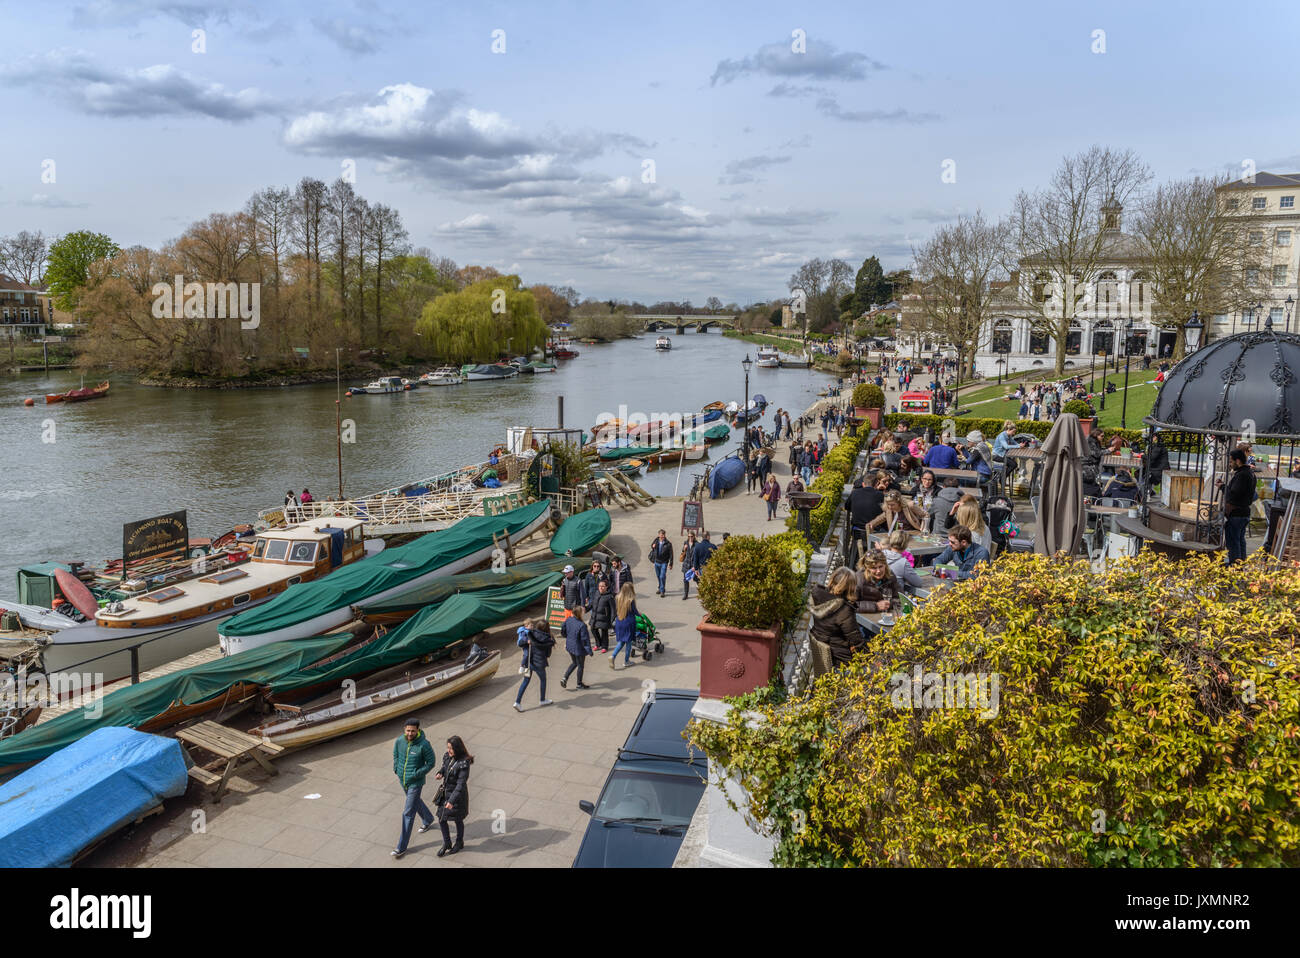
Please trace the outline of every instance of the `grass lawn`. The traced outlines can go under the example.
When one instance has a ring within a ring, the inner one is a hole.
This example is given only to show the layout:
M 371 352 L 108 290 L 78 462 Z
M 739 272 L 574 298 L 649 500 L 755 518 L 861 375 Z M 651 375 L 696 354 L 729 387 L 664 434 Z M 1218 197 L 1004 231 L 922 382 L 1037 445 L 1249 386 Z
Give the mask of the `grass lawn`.
M 1143 429 L 1142 417 L 1149 414 L 1158 392 L 1153 386 L 1156 370 L 1130 370 L 1127 411 L 1127 427 L 1131 429 Z M 1004 393 L 1006 388 L 995 385 L 991 391 L 984 389 L 972 394 L 970 402 L 964 392 L 961 397 L 961 409 L 970 411 L 969 415 L 988 418 L 1013 419 L 1018 418 L 1019 404 L 1016 400 L 988 401 L 972 406 L 982 398 L 995 397 Z M 1102 411 L 1099 392 L 1103 381 L 1098 375 L 1093 401 L 1098 413 L 1098 428 L 1113 428 L 1119 426 L 1124 402 L 1124 372 L 1122 368 L 1118 373 L 1110 372 L 1105 378 L 1115 383 L 1118 391 L 1106 397 L 1106 408 Z

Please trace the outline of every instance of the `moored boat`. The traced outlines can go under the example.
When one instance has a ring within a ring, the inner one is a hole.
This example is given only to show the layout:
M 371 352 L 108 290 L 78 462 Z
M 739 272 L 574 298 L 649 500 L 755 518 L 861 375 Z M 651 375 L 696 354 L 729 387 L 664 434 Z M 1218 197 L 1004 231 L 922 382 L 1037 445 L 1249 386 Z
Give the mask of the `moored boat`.
M 401 377 L 391 376 L 389 377 L 382 377 L 364 386 L 350 388 L 346 395 L 381 394 L 400 393 L 410 388 Z
M 745 471 L 744 463 L 735 453 L 722 460 L 710 470 L 708 478 L 708 486 L 711 498 L 718 498 L 727 490 L 737 485 L 743 479 Z
M 449 665 L 445 662 L 413 667 L 409 664 L 391 668 L 297 707 L 271 699 L 279 712 L 293 712 L 253 729 L 250 734 L 262 736 L 263 740 L 287 749 L 310 745 L 413 713 L 484 682 L 497 673 L 501 653 L 495 650 L 481 658 Z
M 778 368 L 781 363 L 779 350 L 775 346 L 763 345 L 758 348 L 756 364 L 759 368 Z
M 46 394 L 46 400 L 47 404 L 59 402 L 80 402 L 104 397 L 109 393 L 110 383 L 106 381 L 97 386 L 92 388 L 83 387 L 60 394 Z
M 466 381 L 480 381 L 512 378 L 518 375 L 518 369 L 506 364 L 477 364 L 462 369 Z
M 465 381 L 457 367 L 443 366 L 432 372 L 423 374 L 419 379 L 422 384 L 428 386 L 441 386 L 461 384 Z

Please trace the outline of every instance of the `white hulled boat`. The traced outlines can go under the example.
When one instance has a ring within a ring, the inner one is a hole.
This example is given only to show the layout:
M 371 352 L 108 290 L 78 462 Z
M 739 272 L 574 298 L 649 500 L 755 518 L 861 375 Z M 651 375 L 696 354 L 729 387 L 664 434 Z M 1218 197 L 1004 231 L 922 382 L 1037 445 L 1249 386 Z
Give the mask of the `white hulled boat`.
M 661 336 L 656 339 L 655 346 L 656 350 L 672 350 L 672 343 L 669 337 L 665 336 Z
M 427 386 L 440 386 L 461 384 L 465 381 L 457 367 L 443 366 L 433 372 L 423 374 L 420 378 L 420 382 Z
M 778 368 L 781 364 L 780 355 L 778 349 L 773 346 L 763 345 L 758 348 L 756 365 L 761 368 Z

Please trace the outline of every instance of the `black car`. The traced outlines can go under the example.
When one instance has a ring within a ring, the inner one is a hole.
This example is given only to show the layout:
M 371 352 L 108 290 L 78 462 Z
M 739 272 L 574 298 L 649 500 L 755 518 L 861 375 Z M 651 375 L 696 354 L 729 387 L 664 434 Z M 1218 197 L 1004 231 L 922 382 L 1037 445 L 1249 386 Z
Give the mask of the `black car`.
M 592 818 L 572 867 L 671 867 L 707 783 L 708 765 L 705 755 L 689 747 L 682 736 L 699 691 L 659 689 L 645 702 L 596 803 L 585 801 L 578 803 Z

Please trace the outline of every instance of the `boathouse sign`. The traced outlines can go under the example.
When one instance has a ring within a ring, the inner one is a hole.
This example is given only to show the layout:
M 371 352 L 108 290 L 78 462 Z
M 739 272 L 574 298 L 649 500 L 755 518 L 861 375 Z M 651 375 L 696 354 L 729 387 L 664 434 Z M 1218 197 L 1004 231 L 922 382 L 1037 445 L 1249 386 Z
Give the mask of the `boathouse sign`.
M 131 523 L 124 524 L 123 537 L 123 553 L 124 563 L 131 563 L 177 551 L 184 552 L 188 547 L 187 511 L 180 511 Z

